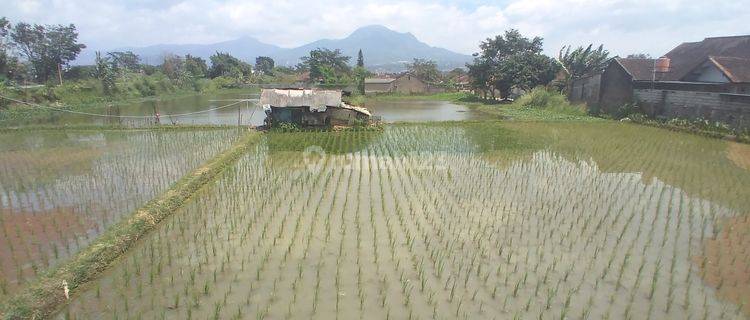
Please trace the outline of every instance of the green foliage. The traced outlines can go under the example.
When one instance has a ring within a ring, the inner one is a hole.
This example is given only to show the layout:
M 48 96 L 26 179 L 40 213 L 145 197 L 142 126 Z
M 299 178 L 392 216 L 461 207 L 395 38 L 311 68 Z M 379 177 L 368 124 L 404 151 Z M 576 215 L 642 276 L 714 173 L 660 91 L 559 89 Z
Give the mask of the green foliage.
M 367 78 L 370 73 L 368 70 L 363 67 L 356 66 L 353 70 L 353 78 L 356 82 L 357 86 L 357 93 L 362 95 L 365 94 L 365 79 Z
M 363 54 L 361 49 L 359 49 L 358 54 L 357 62 L 356 66 L 359 67 L 364 67 L 364 61 Z
M 162 72 L 171 80 L 178 80 L 184 71 L 184 62 L 181 56 L 171 54 L 164 55 L 164 59 L 160 67 Z
M 21 22 L 13 26 L 10 36 L 16 47 L 31 65 L 36 79 L 42 82 L 48 81 L 57 71 L 59 66 L 65 65 L 70 61 L 74 60 L 76 57 L 85 46 L 77 42 L 78 34 L 74 25 L 31 25 L 27 23 Z
M 210 57 L 211 63 L 208 73 L 210 78 L 223 77 L 230 77 L 239 81 L 243 81 L 251 75 L 252 71 L 252 67 L 251 65 L 236 58 L 227 53 L 222 53 L 218 52 Z
M 81 65 L 79 66 L 72 66 L 66 69 L 63 73 L 63 79 L 68 80 L 76 80 L 89 79 L 95 76 L 96 70 L 96 65 Z
M 635 123 L 678 131 L 692 133 L 715 138 L 722 138 L 731 137 L 739 142 L 750 143 L 750 130 L 741 130 L 735 129 L 724 123 L 700 118 L 695 119 L 675 118 L 668 120 L 661 120 L 653 119 L 641 113 L 632 113 L 625 119 Z
M 275 123 L 272 129 L 273 131 L 280 132 L 297 132 L 301 131 L 301 129 L 297 124 L 288 122 L 278 122 L 280 123 Z
M 367 97 L 361 94 L 351 94 L 353 95 L 342 97 L 343 101 L 350 105 L 357 106 L 364 106 Z
M 565 46 L 559 51 L 558 59 L 563 66 L 567 73 L 569 78 L 576 79 L 585 75 L 603 71 L 606 67 L 609 60 L 609 52 L 603 48 L 603 44 L 593 50 L 593 44 L 591 44 L 585 48 L 581 46 L 571 51 L 572 46 Z
M 406 63 L 406 67 L 408 72 L 424 81 L 433 83 L 439 81 L 441 76 L 437 66 L 436 62 L 432 60 L 426 59 L 415 58 L 411 63 Z
M 185 56 L 185 69 L 188 74 L 194 78 L 203 78 L 207 76 L 208 72 L 208 68 L 207 64 L 205 60 L 199 57 L 195 57 L 189 54 Z
M 570 103 L 565 96 L 558 92 L 548 90 L 542 87 L 537 87 L 528 93 L 522 96 L 512 104 L 515 107 L 544 109 L 551 110 L 566 114 L 585 116 L 587 114 L 585 106 L 581 105 L 575 105 Z
M 234 78 L 234 77 L 225 76 L 222 76 L 211 79 L 211 80 L 214 87 L 219 89 L 226 88 L 238 88 L 240 87 L 242 83 L 241 79 Z
M 560 67 L 553 59 L 542 54 L 543 38 L 537 37 L 530 39 L 522 36 L 516 29 L 507 30 L 504 35 L 499 35 L 494 38 L 489 38 L 480 44 L 481 53 L 477 55 L 473 64 L 468 65 L 469 73 L 473 79 L 473 87 L 483 91 L 489 91 L 494 99 L 496 90 L 503 97 L 508 97 L 511 89 L 515 87 L 526 90 L 542 85 L 548 84 L 555 76 Z
M 308 56 L 302 57 L 301 67 L 310 71 L 310 79 L 327 84 L 340 84 L 343 79 L 348 79 L 351 69 L 348 63 L 351 57 L 343 55 L 340 49 L 332 50 L 324 48 L 318 48 L 311 51 Z
M 130 51 L 122 52 L 117 51 L 113 52 L 108 52 L 107 55 L 116 69 L 120 69 L 130 71 L 136 71 L 140 69 L 140 59 L 137 55 Z
M 108 57 L 102 57 L 100 52 L 96 52 L 95 65 L 95 78 L 100 80 L 103 92 L 105 96 L 112 96 L 117 90 L 115 81 L 116 75 L 116 65 L 112 58 Z
M 272 75 L 275 63 L 273 59 L 269 57 L 265 56 L 258 56 L 260 57 L 256 57 L 255 64 L 255 69 L 263 74 Z
M 370 74 L 365 67 L 363 54 L 361 48 L 358 52 L 357 66 L 354 69 L 354 79 L 356 79 L 357 85 L 357 93 L 364 95 L 365 93 L 365 78 Z
M 163 63 L 161 67 L 162 72 L 170 79 L 175 86 L 185 89 L 192 89 L 196 91 L 201 91 L 203 86 L 201 79 L 207 74 L 207 67 L 205 62 L 202 58 L 186 55 L 184 58 L 176 55 L 166 55 Z

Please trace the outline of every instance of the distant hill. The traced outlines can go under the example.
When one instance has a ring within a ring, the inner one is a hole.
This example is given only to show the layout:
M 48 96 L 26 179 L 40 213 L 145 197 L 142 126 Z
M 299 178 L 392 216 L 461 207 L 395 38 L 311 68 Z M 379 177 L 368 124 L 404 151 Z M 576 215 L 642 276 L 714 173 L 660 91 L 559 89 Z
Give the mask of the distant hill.
M 306 56 L 311 50 L 318 48 L 339 49 L 346 55 L 352 57 L 351 64 L 356 63 L 357 51 L 362 48 L 367 68 L 373 71 L 384 71 L 389 72 L 405 70 L 404 64 L 414 58 L 423 58 L 435 60 L 441 70 L 449 70 L 458 67 L 463 67 L 466 63 L 471 61 L 471 56 L 457 53 L 441 48 L 431 46 L 420 41 L 410 33 L 400 33 L 379 25 L 372 25 L 359 28 L 347 37 L 342 39 L 322 39 L 294 48 L 283 48 L 273 45 L 264 43 L 252 37 L 243 37 L 238 39 L 212 44 L 162 44 L 144 47 L 132 47 L 118 48 L 110 51 L 132 51 L 141 57 L 144 62 L 150 64 L 159 64 L 165 54 L 170 53 L 181 55 L 189 54 L 201 57 L 208 61 L 209 56 L 217 52 L 227 52 L 249 63 L 254 63 L 255 57 L 260 56 L 270 56 L 276 61 L 277 65 L 292 66 L 297 64 L 302 56 Z M 94 60 L 94 52 L 89 50 L 82 52 L 75 64 L 92 64 Z
M 302 46 L 277 52 L 274 57 L 279 65 L 293 65 L 297 63 L 300 57 L 307 55 L 309 51 L 316 48 L 341 49 L 344 54 L 352 57 L 351 62 L 355 64 L 358 50 L 362 48 L 366 66 L 372 71 L 399 71 L 405 69 L 403 64 L 415 58 L 427 58 L 435 61 L 441 69 L 447 70 L 457 67 L 462 67 L 471 60 L 471 56 L 457 53 L 445 49 L 430 46 L 420 41 L 410 33 L 400 33 L 379 25 L 361 27 L 345 38 L 332 40 L 328 39 L 319 40 Z

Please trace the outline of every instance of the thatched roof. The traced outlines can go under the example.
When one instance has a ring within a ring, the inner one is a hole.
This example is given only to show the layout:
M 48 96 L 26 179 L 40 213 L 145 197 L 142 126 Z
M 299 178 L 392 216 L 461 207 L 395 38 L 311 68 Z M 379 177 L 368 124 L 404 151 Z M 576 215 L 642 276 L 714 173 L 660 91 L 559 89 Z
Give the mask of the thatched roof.
M 323 106 L 330 107 L 338 107 L 342 104 L 341 95 L 341 91 L 329 90 L 281 89 L 263 89 L 261 93 L 260 104 L 264 106 L 267 105 L 279 108 L 290 107 L 319 107 Z

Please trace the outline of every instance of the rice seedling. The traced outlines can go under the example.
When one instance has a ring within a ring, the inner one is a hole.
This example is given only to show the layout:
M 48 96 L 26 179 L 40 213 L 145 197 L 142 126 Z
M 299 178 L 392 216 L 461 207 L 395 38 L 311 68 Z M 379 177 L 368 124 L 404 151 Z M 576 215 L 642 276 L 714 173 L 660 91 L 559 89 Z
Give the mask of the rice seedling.
M 65 131 L 5 132 L 0 135 L 0 246 L 7 249 L 0 250 L 0 282 L 3 288 L 0 298 L 16 291 L 26 283 L 84 247 L 99 235 L 103 230 L 169 187 L 173 182 L 229 146 L 236 134 L 229 130 L 167 131 Z
M 98 318 L 119 310 L 121 315 L 176 318 L 304 318 L 327 319 L 377 318 L 381 319 L 478 318 L 732 318 L 745 316 L 744 306 L 716 294 L 736 285 L 732 279 L 719 277 L 715 284 L 707 280 L 722 272 L 710 268 L 706 257 L 723 265 L 748 263 L 747 250 L 703 252 L 727 229 L 724 220 L 743 216 L 750 207 L 747 198 L 750 173 L 732 165 L 721 151 L 723 142 L 679 134 L 682 144 L 673 143 L 676 134 L 614 124 L 500 124 L 472 123 L 468 124 L 393 125 L 380 132 L 316 132 L 268 134 L 230 170 L 128 253 L 128 259 L 96 283 L 96 288 L 74 298 L 64 311 L 75 317 Z M 303 155 L 305 149 L 319 147 L 326 155 L 311 167 Z M 729 191 L 718 195 L 711 187 Z

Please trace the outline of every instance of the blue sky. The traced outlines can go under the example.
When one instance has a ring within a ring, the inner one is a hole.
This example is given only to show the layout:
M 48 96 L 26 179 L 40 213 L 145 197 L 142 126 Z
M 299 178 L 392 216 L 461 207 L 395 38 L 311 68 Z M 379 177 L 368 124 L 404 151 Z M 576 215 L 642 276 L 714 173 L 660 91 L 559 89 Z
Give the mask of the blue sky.
M 282 0 L 272 1 L 222 0 L 81 0 L 4 0 L 0 5 L 0 12 L 13 22 L 22 21 L 41 23 L 73 23 L 77 25 L 81 40 L 91 48 L 104 50 L 126 46 L 142 46 L 161 43 L 211 43 L 250 35 L 264 42 L 287 47 L 297 46 L 321 38 L 342 38 L 361 25 L 380 24 L 401 32 L 410 32 L 428 44 L 468 54 L 476 51 L 480 41 L 510 28 L 518 28 L 524 35 L 545 37 L 545 52 L 555 54 L 564 45 L 602 44 L 614 54 L 623 55 L 640 51 L 657 57 L 682 42 L 699 40 L 711 36 L 750 34 L 750 0 L 719 0 L 711 1 L 677 0 L 648 1 L 638 0 L 575 0 L 433 1 L 408 0 L 402 1 L 353 1 L 333 0 L 311 1 Z

